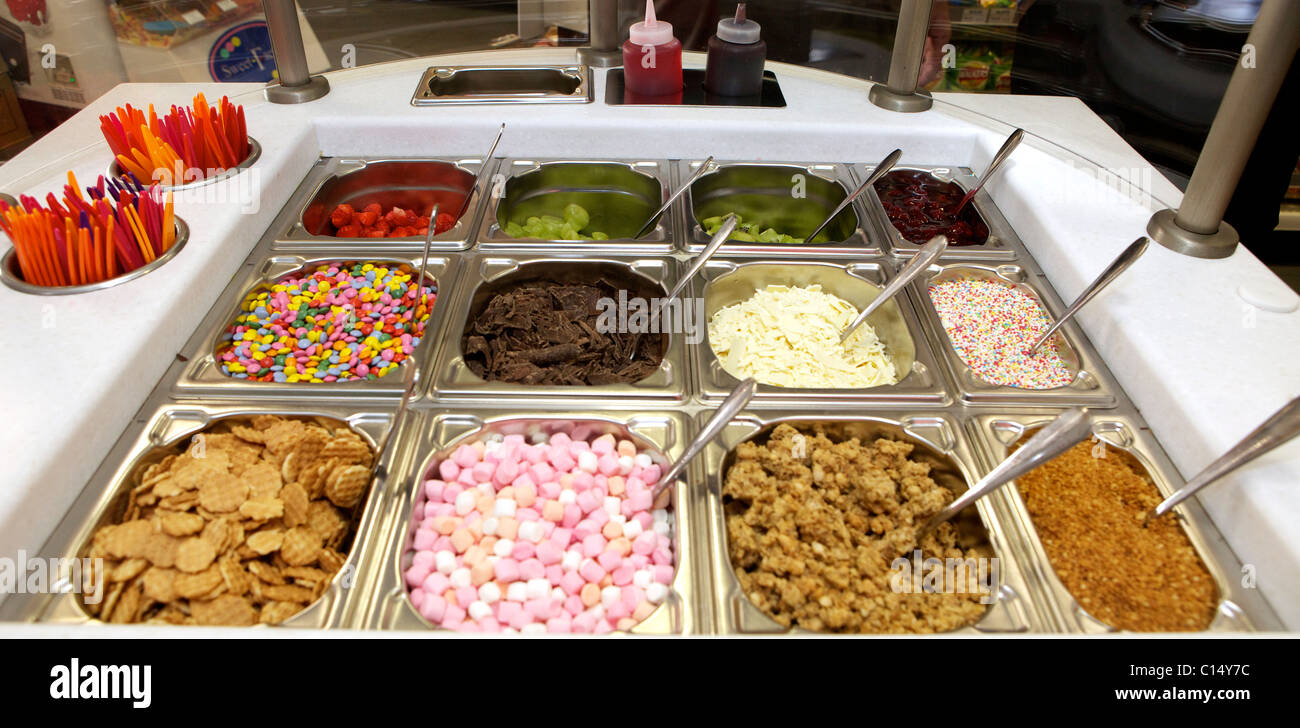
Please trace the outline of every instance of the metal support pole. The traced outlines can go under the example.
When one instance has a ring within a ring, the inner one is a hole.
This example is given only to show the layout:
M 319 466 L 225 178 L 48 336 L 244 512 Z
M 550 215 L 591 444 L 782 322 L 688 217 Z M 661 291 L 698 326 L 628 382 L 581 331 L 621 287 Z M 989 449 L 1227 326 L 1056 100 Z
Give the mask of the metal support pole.
M 876 84 L 870 90 L 869 99 L 876 105 L 889 110 L 903 112 L 918 112 L 930 109 L 934 101 L 928 92 L 917 90 L 918 82 L 929 24 L 933 0 L 904 0 L 899 15 L 894 46 L 891 59 L 887 85 Z
M 1232 75 L 1178 210 L 1163 209 L 1150 219 L 1147 230 L 1150 237 L 1166 247 L 1183 254 L 1203 258 L 1223 258 L 1232 255 L 1239 242 L 1239 234 L 1222 219 L 1244 168 L 1300 44 L 1300 3 L 1295 0 L 1264 0 L 1247 40 L 1247 48 Z M 1253 54 L 1253 67 L 1243 64 L 1249 57 L 1247 53 Z
M 588 65 L 598 67 L 610 67 L 622 65 L 622 55 L 619 41 L 618 0 L 588 0 L 589 9 L 588 20 L 589 46 L 579 48 L 579 59 Z
M 262 0 L 269 33 L 271 39 L 280 85 L 266 88 L 267 99 L 273 103 L 292 104 L 308 102 L 326 95 L 329 90 L 328 81 L 322 76 L 311 76 L 308 68 L 301 30 L 298 20 L 295 0 Z

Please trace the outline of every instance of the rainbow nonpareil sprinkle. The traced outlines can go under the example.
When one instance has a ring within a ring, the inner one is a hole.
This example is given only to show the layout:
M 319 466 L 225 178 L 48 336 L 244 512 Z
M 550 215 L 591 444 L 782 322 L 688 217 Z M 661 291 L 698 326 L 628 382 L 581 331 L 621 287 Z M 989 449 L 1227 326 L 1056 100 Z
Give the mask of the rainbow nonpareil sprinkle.
M 1057 350 L 1058 338 L 1054 335 L 1033 358 L 1024 353 L 1053 323 L 1035 299 L 1012 287 L 999 283 L 974 279 L 957 279 L 930 286 L 928 292 L 956 352 L 976 376 L 991 383 L 1025 389 L 1049 389 L 1068 385 L 1073 377 Z

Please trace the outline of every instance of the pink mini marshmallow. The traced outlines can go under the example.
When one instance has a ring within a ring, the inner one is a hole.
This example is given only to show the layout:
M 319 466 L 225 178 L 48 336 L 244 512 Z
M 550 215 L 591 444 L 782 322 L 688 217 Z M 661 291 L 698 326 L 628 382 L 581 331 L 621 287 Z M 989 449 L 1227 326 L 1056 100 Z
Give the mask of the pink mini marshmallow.
M 466 586 L 456 589 L 456 599 L 458 605 L 468 605 L 477 599 L 477 588 L 470 586 Z
M 543 621 L 553 616 L 555 606 L 552 599 L 546 598 L 529 600 L 525 602 L 524 607 L 525 611 L 537 621 Z
M 583 471 L 573 474 L 574 490 L 580 492 L 590 489 L 596 484 L 596 479 L 592 474 Z
M 607 573 L 605 569 L 595 560 L 585 560 L 579 567 L 579 574 L 587 581 L 594 586 L 604 579 Z
M 488 482 L 492 480 L 496 468 L 491 463 L 485 462 L 480 462 L 473 466 L 472 471 L 473 476 L 476 482 Z
M 656 565 L 671 565 L 673 562 L 671 552 L 664 549 L 656 549 L 652 555 L 652 559 Z
M 582 544 L 582 552 L 585 558 L 597 558 L 603 551 L 608 541 L 600 534 L 591 534 L 583 539 Z
M 615 621 L 631 615 L 631 610 L 624 604 L 621 599 L 605 609 L 606 619 Z
M 625 587 L 631 585 L 632 579 L 636 569 L 629 564 L 623 564 L 613 571 L 611 575 L 615 586 Z M 628 606 L 630 610 L 635 607 L 635 603 Z
M 566 527 L 557 527 L 547 536 L 548 540 L 553 543 L 563 551 L 572 541 L 572 532 L 570 528 Z
M 545 577 L 545 565 L 539 560 L 535 558 L 531 558 L 521 561 L 519 566 L 520 574 L 520 578 L 524 580 L 540 579 Z
M 573 633 L 588 634 L 594 632 L 596 624 L 596 618 L 589 613 L 585 612 L 574 617 L 571 624 L 571 629 Z
M 595 559 L 606 572 L 611 572 L 621 567 L 623 560 L 622 555 L 613 550 L 605 550 Z
M 564 602 L 563 606 L 566 612 L 575 617 L 583 612 L 585 608 L 581 598 L 575 593 L 567 598 Z
M 492 481 L 498 485 L 503 486 L 510 483 L 518 476 L 520 471 L 518 462 L 513 459 L 503 459 L 497 466 Z
M 553 467 L 562 472 L 566 472 L 572 470 L 576 465 L 576 460 L 570 453 L 567 448 L 553 444 L 548 453 L 548 460 Z
M 533 508 L 519 508 L 516 512 L 515 518 L 520 521 L 535 521 L 540 519 L 540 514 Z
M 608 548 L 616 551 L 620 554 L 625 557 L 632 553 L 632 543 L 627 539 L 621 537 L 610 541 Z
M 441 594 L 449 588 L 449 581 L 446 575 L 436 571 L 429 574 L 423 582 L 421 588 L 428 594 Z
M 493 565 L 496 579 L 503 582 L 512 582 L 518 580 L 520 576 L 519 562 L 512 558 L 507 557 L 498 559 Z
M 563 556 L 563 549 L 548 540 L 539 543 L 536 548 L 536 555 L 538 560 L 544 565 L 548 566 L 559 563 Z
M 581 520 L 582 516 L 581 510 L 575 503 L 569 503 L 564 506 L 563 518 L 560 523 L 564 528 L 569 529 L 573 528 Z
M 453 550 L 449 536 L 443 536 L 439 537 L 435 542 L 432 550 L 436 552 L 439 551 L 448 551 Z
M 616 440 L 612 434 L 605 434 L 595 439 L 591 444 L 591 450 L 597 454 L 601 455 L 614 452 L 617 444 Z
M 521 450 L 521 455 L 523 459 L 532 464 L 536 464 L 544 462 L 546 457 L 546 448 L 540 446 L 530 445 Z
M 420 614 L 429 621 L 436 624 L 440 623 L 444 620 L 448 606 L 445 600 L 440 596 L 433 594 L 427 594 L 419 608 Z
M 551 500 L 558 498 L 563 489 L 562 485 L 554 480 L 541 483 L 538 487 L 538 493 L 541 498 Z
M 560 586 L 568 595 L 573 596 L 579 595 L 583 587 L 587 582 L 576 572 L 568 572 L 563 574 L 560 580 Z
M 586 490 L 578 493 L 575 502 L 585 516 L 602 505 L 600 500 L 591 490 Z
M 611 453 L 607 453 L 599 457 L 597 464 L 598 471 L 603 475 L 608 476 L 619 474 L 619 458 Z
M 424 600 L 427 596 L 427 593 L 422 589 L 417 587 L 409 593 L 409 599 L 411 603 L 418 611 Z
M 567 614 L 561 614 L 560 616 L 552 617 L 546 621 L 547 632 L 555 634 L 566 634 L 571 632 L 571 620 Z
M 653 553 L 657 545 L 656 534 L 652 531 L 643 531 L 636 539 L 633 544 L 633 551 L 638 554 L 647 555 Z
M 469 445 L 462 444 L 453 454 L 452 459 L 460 468 L 469 468 L 476 464 L 479 460 L 479 452 Z
M 444 488 L 442 493 L 443 501 L 449 504 L 454 503 L 456 497 L 465 489 L 464 485 L 457 483 L 448 483 Z
M 525 541 L 521 541 L 516 543 L 511 554 L 513 558 L 520 562 L 533 558 L 535 551 L 535 547 L 530 543 Z
M 528 468 L 528 473 L 533 481 L 537 483 L 547 482 L 555 479 L 556 473 L 554 469 L 545 463 L 537 463 Z
M 662 473 L 660 466 L 656 464 L 653 464 L 642 471 L 640 478 L 648 485 L 653 485 L 657 483 Z
M 418 550 L 432 550 L 433 544 L 436 540 L 439 534 L 435 531 L 422 528 L 416 531 L 413 541 L 413 547 Z
M 460 485 L 462 488 L 467 487 L 472 487 L 478 482 L 474 476 L 473 469 L 467 468 L 461 470 L 456 479 L 455 484 Z M 451 502 L 445 488 L 444 490 L 443 501 Z
M 427 499 L 431 501 L 440 502 L 442 499 L 442 490 L 446 485 L 445 480 L 432 479 L 425 481 L 424 488 L 424 492 Z M 455 478 L 453 474 L 448 480 Z M 450 463 L 450 461 L 444 461 L 444 463 Z M 452 462 L 452 468 L 456 467 Z
M 558 564 L 554 564 L 546 567 L 545 572 L 545 577 L 553 587 L 560 587 L 564 574 L 562 567 Z
M 630 611 L 634 611 L 641 602 L 645 601 L 645 592 L 640 587 L 634 586 L 623 586 L 621 598 L 623 604 Z
M 428 565 L 414 564 L 408 568 L 404 574 L 405 581 L 409 587 L 416 587 L 422 584 L 429 575 L 431 570 Z

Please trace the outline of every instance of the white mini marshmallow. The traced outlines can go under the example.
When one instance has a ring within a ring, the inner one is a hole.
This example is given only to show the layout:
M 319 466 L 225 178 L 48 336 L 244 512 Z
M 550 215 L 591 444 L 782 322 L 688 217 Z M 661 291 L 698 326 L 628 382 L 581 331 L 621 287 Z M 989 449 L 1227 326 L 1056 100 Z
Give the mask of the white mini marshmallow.
M 480 492 L 486 495 L 495 495 L 496 491 L 495 487 L 489 482 L 483 482 L 475 485 L 475 488 Z
M 611 516 L 618 515 L 621 513 L 621 499 L 617 497 L 607 496 L 604 500 L 603 507 L 607 514 Z
M 502 596 L 500 587 L 494 582 L 489 581 L 480 586 L 478 590 L 479 599 L 484 603 L 491 604 L 500 600 Z
M 623 532 L 623 536 L 631 540 L 633 540 L 642 533 L 643 529 L 639 521 L 635 519 L 629 519 L 622 523 Z
M 621 456 L 619 459 L 619 474 L 623 476 L 630 474 L 634 466 L 635 462 L 633 456 Z
M 470 604 L 467 611 L 470 617 L 475 620 L 481 620 L 493 615 L 493 609 L 485 602 L 476 600 Z
M 669 515 L 666 509 L 656 509 L 651 512 L 652 518 L 655 523 L 667 523 L 669 520 Z
M 654 583 L 654 575 L 650 570 L 643 569 L 634 572 L 632 582 L 636 586 L 644 590 Z
M 633 459 L 635 465 L 644 469 L 649 467 L 652 463 L 651 457 L 646 453 L 637 453 Z
M 545 623 L 533 622 L 522 627 L 520 631 L 521 634 L 547 634 L 547 627 Z
M 561 587 L 553 587 L 549 596 L 554 600 L 562 602 L 567 599 L 568 595 Z
M 572 504 L 576 502 L 577 492 L 570 489 L 562 490 L 557 499 L 558 502 L 564 505 Z
M 516 513 L 517 505 L 513 499 L 507 498 L 500 498 L 495 501 L 493 515 L 498 518 L 509 517 L 514 517 Z
M 435 566 L 436 570 L 445 575 L 450 575 L 456 568 L 456 558 L 454 552 L 450 550 L 443 550 L 435 553 Z
M 653 604 L 660 604 L 667 598 L 669 591 L 667 586 L 654 581 L 650 586 L 645 587 L 646 599 Z
M 521 581 L 516 581 L 511 583 L 507 586 L 506 597 L 507 601 L 517 602 L 521 603 L 527 600 L 527 587 L 525 583 Z
M 601 596 L 601 603 L 604 607 L 609 608 L 620 601 L 622 592 L 619 587 L 612 585 L 602 589 L 600 594 Z
M 465 516 L 474 510 L 476 501 L 475 493 L 469 490 L 466 490 L 459 493 L 456 497 L 454 502 L 455 512 L 460 516 Z
M 547 597 L 551 591 L 551 586 L 549 581 L 544 578 L 529 579 L 526 583 L 526 593 L 528 599 L 541 599 Z
M 503 558 L 509 556 L 513 553 L 514 545 L 514 541 L 511 539 L 502 538 L 495 543 L 493 549 L 496 556 Z
M 656 522 L 653 527 L 654 532 L 659 536 L 669 538 L 671 534 L 671 530 L 669 524 L 665 522 Z
M 460 567 L 452 571 L 448 577 L 451 588 L 459 588 L 471 585 L 471 572 L 470 568 Z
M 566 550 L 562 558 L 561 566 L 564 571 L 575 571 L 580 568 L 582 557 L 581 553 L 575 549 Z
M 544 528 L 540 521 L 524 521 L 518 525 L 518 539 L 525 540 L 534 543 L 540 542 L 544 535 Z
M 549 438 L 548 434 L 543 432 L 536 432 L 531 435 L 530 438 L 531 444 L 538 445 L 546 444 Z
M 579 452 L 577 459 L 577 466 L 579 470 L 594 474 L 598 468 L 598 456 L 593 452 L 589 450 Z
M 499 520 L 495 517 L 484 518 L 481 524 L 481 528 L 484 536 L 494 536 L 499 525 Z
M 611 515 L 609 520 L 621 526 L 627 523 L 627 519 L 621 512 L 616 514 L 611 514 Z

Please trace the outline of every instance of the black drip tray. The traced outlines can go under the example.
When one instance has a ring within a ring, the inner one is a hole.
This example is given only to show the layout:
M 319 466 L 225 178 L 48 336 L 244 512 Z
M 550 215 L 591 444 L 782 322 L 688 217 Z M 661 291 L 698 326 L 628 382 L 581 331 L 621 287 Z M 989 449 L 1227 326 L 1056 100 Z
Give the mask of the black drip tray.
M 701 69 L 683 69 L 684 88 L 681 93 L 664 96 L 643 96 L 626 91 L 623 68 L 613 68 L 606 73 L 605 104 L 610 105 L 704 106 L 722 106 L 768 108 L 785 107 L 786 103 L 775 74 L 769 70 L 764 72 L 761 93 L 753 96 L 732 97 L 713 94 L 704 89 L 705 70 Z

